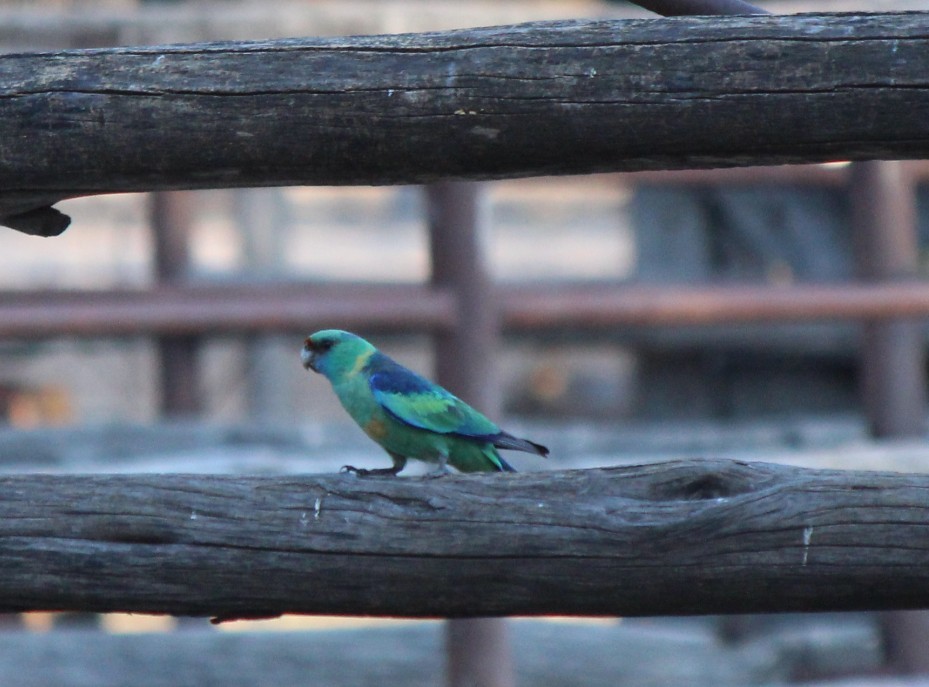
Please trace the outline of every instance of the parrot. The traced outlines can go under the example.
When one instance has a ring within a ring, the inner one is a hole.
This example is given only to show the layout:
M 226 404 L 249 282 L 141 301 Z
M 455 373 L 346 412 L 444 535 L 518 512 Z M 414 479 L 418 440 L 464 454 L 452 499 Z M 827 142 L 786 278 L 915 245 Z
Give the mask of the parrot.
M 364 339 L 347 331 L 329 329 L 319 331 L 306 338 L 301 353 L 302 366 L 326 377 L 345 410 L 370 438 L 383 447 L 392 459 L 392 468 L 361 469 L 348 465 L 341 470 L 361 476 L 396 476 L 405 466 L 409 458 L 439 464 L 433 475 L 447 474 L 447 464 L 462 472 L 516 471 L 499 454 L 497 448 L 522 451 L 546 457 L 550 451 L 545 446 L 507 433 L 482 414 L 448 391 L 395 361 Z

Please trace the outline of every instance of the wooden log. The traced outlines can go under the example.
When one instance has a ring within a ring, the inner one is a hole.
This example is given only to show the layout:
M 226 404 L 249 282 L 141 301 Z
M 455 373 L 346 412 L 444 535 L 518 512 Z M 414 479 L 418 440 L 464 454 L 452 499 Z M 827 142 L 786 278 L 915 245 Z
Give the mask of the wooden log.
M 123 611 L 232 618 L 271 616 L 284 613 L 443 617 L 555 614 L 602 616 L 920 608 L 929 606 L 928 477 L 924 475 L 820 471 L 719 460 L 693 460 L 624 468 L 527 474 L 462 476 L 439 479 L 364 479 L 346 475 L 276 478 L 175 475 L 9 476 L 0 481 L 0 611 L 48 610 Z
M 919 158 L 929 154 L 924 113 L 929 105 L 927 32 L 929 13 L 675 18 L 654 20 L 552 22 L 427 34 L 75 51 L 3 56 L 4 81 L 0 89 L 0 138 L 4 163 L 0 171 L 0 220 L 38 234 L 64 230 L 49 206 L 61 198 L 118 191 L 300 184 L 375 184 L 427 182 L 441 178 L 480 179 L 589 172 L 815 162 L 838 159 Z

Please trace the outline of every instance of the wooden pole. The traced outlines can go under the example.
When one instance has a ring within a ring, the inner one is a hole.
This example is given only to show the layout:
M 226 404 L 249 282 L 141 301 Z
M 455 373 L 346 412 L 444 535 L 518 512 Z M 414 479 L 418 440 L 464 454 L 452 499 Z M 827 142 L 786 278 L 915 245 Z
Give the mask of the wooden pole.
M 508 474 L 472 474 L 442 478 L 360 479 L 345 475 L 254 477 L 207 475 L 10 475 L 0 479 L 0 611 L 41 610 L 114 611 L 248 617 L 294 613 L 456 618 L 543 615 L 623 616 L 929 608 L 928 475 L 803 469 L 761 463 L 702 459 L 619 468 Z
M 457 325 L 454 330 L 436 335 L 436 374 L 438 382 L 493 418 L 500 415 L 501 397 L 495 363 L 499 336 L 499 316 L 487 260 L 485 237 L 488 230 L 481 184 L 465 182 L 440 182 L 427 187 L 426 194 L 432 257 L 432 282 L 435 287 L 452 289 L 456 295 Z M 445 634 L 447 655 L 446 676 L 449 687 L 514 687 L 515 677 L 506 620 L 493 618 L 473 618 L 448 621 Z
M 555 22 L 399 36 L 326 38 L 185 46 L 158 46 L 4 56 L 4 84 L 0 91 L 0 139 L 6 164 L 0 167 L 0 222 L 39 234 L 62 231 L 64 219 L 46 209 L 63 198 L 112 192 L 302 184 L 338 185 L 428 183 L 436 179 L 480 179 L 598 172 L 820 162 L 839 159 L 926 158 L 925 113 L 929 100 L 925 42 L 929 13 L 894 14 L 685 17 L 652 20 Z

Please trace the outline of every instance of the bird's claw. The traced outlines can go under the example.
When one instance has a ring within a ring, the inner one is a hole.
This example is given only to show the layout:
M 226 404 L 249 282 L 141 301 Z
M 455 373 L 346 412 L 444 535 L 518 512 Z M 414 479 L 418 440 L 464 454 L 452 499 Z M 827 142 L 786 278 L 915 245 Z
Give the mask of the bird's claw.
M 344 474 L 351 473 L 357 475 L 358 477 L 379 476 L 385 476 L 396 477 L 398 470 L 393 468 L 373 469 L 363 469 L 348 465 L 344 465 L 339 472 Z

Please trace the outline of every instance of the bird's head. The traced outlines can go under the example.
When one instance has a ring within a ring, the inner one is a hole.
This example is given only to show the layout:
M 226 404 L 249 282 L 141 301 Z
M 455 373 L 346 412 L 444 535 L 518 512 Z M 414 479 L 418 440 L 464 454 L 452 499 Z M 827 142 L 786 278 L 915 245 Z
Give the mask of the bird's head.
M 301 353 L 301 359 L 303 366 L 323 375 L 333 381 L 354 370 L 358 369 L 359 365 L 375 351 L 375 347 L 364 339 L 349 332 L 338 330 L 322 330 L 311 335 L 305 341 Z

